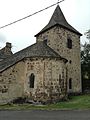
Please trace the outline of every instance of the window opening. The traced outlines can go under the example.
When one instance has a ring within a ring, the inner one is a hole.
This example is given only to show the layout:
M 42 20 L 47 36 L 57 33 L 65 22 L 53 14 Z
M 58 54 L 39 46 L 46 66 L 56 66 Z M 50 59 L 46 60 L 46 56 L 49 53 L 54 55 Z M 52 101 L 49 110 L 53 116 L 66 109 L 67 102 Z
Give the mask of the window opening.
M 70 59 L 69 63 L 71 64 L 72 62 Z
M 35 76 L 32 72 L 29 78 L 29 86 L 30 88 L 34 88 L 34 86 Z
M 72 89 L 72 79 L 70 77 L 69 82 L 69 89 Z
M 72 41 L 69 37 L 67 40 L 67 47 L 70 49 L 72 49 Z

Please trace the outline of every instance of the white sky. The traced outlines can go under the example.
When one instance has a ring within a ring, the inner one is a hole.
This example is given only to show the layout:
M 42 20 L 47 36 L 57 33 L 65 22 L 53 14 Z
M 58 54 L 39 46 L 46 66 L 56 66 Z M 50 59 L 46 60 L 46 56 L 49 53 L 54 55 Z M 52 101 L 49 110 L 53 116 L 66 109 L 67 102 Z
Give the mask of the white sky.
M 13 46 L 12 51 L 15 52 L 16 52 L 34 43 L 35 43 L 36 38 L 33 36 L 36 34 L 48 23 L 56 7 L 55 5 L 54 7 L 50 8 L 49 9 L 42 12 L 33 16 L 22 21 L 7 27 L 2 29 L 0 29 L 0 48 L 4 47 L 6 42 L 11 42 Z M 4 25 L 14 21 L 31 14 L 40 10 L 44 8 L 57 2 L 59 0 L 0 0 L 0 27 Z M 65 1 L 59 4 L 65 16 L 65 17 L 69 23 L 70 24 L 76 29 L 83 34 L 89 29 L 90 29 L 90 0 L 65 0 Z M 81 37 L 81 43 L 85 43 L 83 42 L 87 40 L 86 39 L 85 36 Z

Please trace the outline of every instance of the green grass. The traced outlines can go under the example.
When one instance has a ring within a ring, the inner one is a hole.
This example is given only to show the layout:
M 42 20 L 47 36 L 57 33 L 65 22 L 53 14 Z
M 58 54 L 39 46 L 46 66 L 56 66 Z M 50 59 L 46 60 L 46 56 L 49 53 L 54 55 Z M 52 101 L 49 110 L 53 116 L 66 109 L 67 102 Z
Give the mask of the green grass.
M 82 95 L 78 96 L 72 96 L 70 100 L 67 102 L 61 102 L 54 105 L 50 105 L 53 107 L 51 108 L 62 109 L 90 109 L 90 95 Z
M 89 109 L 90 109 L 90 94 L 88 95 L 84 95 L 76 96 L 72 96 L 70 100 L 63 102 L 61 102 L 53 104 L 46 105 L 38 106 L 27 104 L 20 104 L 22 105 L 18 104 L 14 104 L 8 105 L 9 104 L 5 105 L 0 105 L 0 110 L 25 110 L 34 109 L 32 110 L 36 109 L 35 110 L 39 109 L 44 110 L 63 110 L 61 109 L 66 110 L 74 109 L 72 110 L 80 109 L 84 109 L 82 110 Z

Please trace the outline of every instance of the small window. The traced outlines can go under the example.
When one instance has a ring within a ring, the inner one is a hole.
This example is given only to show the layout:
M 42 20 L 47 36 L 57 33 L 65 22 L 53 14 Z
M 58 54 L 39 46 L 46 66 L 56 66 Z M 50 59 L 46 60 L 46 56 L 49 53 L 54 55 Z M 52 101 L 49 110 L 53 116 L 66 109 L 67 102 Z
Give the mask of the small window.
M 69 82 L 69 89 L 72 89 L 72 79 L 70 77 Z
M 61 74 L 59 74 L 59 85 L 61 85 Z
M 48 36 L 47 35 L 43 37 L 43 40 L 46 45 L 48 41 Z
M 70 59 L 69 63 L 71 64 L 72 62 Z
M 35 75 L 32 73 L 29 78 L 29 86 L 30 88 L 34 88 Z
M 72 49 L 72 41 L 69 37 L 67 40 L 67 47 L 70 49 Z
M 47 44 L 47 39 L 46 40 L 45 38 L 44 43 Z

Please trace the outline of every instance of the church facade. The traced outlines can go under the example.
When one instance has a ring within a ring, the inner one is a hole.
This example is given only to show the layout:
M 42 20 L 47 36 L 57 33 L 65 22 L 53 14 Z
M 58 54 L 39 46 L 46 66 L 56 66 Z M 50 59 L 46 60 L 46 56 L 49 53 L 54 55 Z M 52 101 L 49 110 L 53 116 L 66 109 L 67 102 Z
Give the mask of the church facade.
M 66 20 L 58 4 L 49 22 L 39 33 L 35 35 L 36 39 L 36 43 L 14 54 L 13 55 L 11 51 L 11 44 L 9 43 L 6 44 L 6 47 L 0 50 L 0 103 L 7 102 L 11 101 L 19 97 L 25 97 L 31 100 L 47 102 L 48 101 L 55 101 L 60 100 L 66 98 L 68 93 L 82 93 L 81 78 L 80 55 L 80 39 L 81 33 L 80 33 L 69 24 Z

